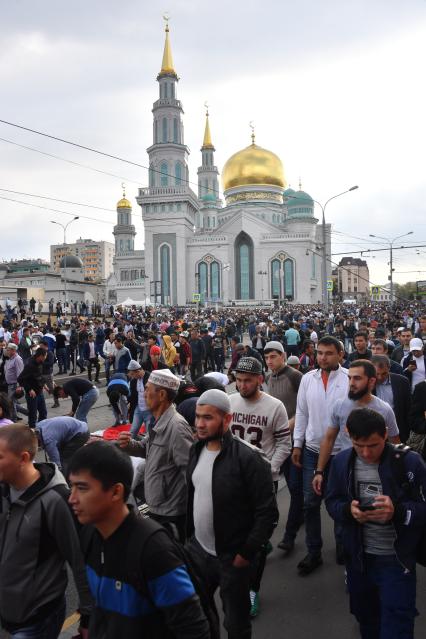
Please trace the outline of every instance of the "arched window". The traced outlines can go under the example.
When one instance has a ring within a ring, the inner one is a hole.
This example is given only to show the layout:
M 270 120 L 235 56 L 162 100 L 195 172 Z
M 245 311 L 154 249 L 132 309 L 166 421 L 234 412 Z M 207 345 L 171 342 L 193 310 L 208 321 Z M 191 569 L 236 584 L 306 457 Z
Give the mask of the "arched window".
M 175 183 L 176 185 L 180 185 L 182 181 L 182 169 L 181 164 L 180 162 L 176 162 L 175 167 Z
M 168 166 L 166 162 L 162 162 L 160 168 L 160 172 L 161 174 L 160 179 L 160 183 L 162 187 L 167 187 L 168 185 Z
M 167 244 L 163 244 L 160 249 L 160 273 L 162 288 L 162 303 L 166 304 L 171 302 L 170 295 L 171 295 L 170 288 L 170 248 Z
M 288 299 L 294 299 L 294 262 L 290 259 L 286 259 L 284 263 L 284 281 L 285 297 Z
M 312 252 L 311 257 L 311 278 L 315 278 L 316 276 L 316 258 L 315 253 Z
M 123 241 L 124 240 L 120 239 L 120 252 L 123 251 Z
M 158 122 L 156 119 L 154 122 L 154 143 L 158 143 Z
M 164 84 L 164 98 L 167 98 L 168 96 L 168 84 L 166 81 Z
M 127 250 L 130 251 L 131 249 L 131 241 L 129 238 L 127 241 Z
M 151 187 L 155 186 L 155 176 L 154 167 L 152 163 L 151 162 L 149 169 L 149 186 Z
M 170 89 L 171 87 L 171 97 L 174 98 L 175 96 L 175 87 L 174 82 L 171 82 Z
M 211 296 L 214 301 L 220 298 L 220 270 L 218 262 L 215 261 L 210 264 L 210 274 L 211 292 Z
M 162 142 L 165 143 L 168 141 L 168 136 L 167 132 L 168 128 L 167 123 L 167 118 L 165 117 L 163 117 L 162 122 Z
M 200 262 L 198 268 L 198 279 L 199 291 L 197 291 L 201 294 L 202 300 L 208 297 L 208 277 L 207 264 L 204 262 Z
M 253 243 L 251 239 L 245 232 L 241 232 L 236 238 L 235 247 L 235 256 L 236 266 L 235 270 L 236 278 L 236 299 L 253 299 L 254 295 L 253 262 L 253 255 L 254 251 L 253 247 Z
M 177 143 L 179 142 L 178 135 L 178 119 L 176 118 L 174 118 L 173 123 L 173 140 L 176 144 Z
M 280 262 L 277 258 L 271 261 L 271 294 L 273 299 L 277 299 L 281 296 L 280 285 Z

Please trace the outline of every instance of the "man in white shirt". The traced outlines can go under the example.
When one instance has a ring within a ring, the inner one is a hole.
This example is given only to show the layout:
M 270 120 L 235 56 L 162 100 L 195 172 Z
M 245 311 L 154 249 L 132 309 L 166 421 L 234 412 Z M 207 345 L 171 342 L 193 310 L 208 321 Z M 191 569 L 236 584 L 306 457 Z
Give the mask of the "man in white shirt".
M 402 362 L 403 372 L 409 380 L 411 385 L 411 392 L 413 393 L 416 385 L 426 379 L 426 357 L 424 353 L 424 349 L 422 339 L 418 338 L 413 338 L 410 342 L 410 353 Z
M 317 352 L 317 362 L 320 369 L 308 372 L 303 377 L 298 391 L 292 460 L 295 465 L 303 469 L 304 513 L 305 520 L 306 542 L 308 554 L 298 565 L 300 575 L 307 575 L 322 564 L 321 550 L 322 546 L 321 527 L 321 516 L 320 512 L 322 497 L 314 492 L 312 485 L 312 479 L 317 466 L 321 442 L 330 423 L 329 409 L 336 400 L 347 397 L 349 385 L 347 371 L 341 367 L 339 363 L 343 347 L 340 341 L 331 336 L 325 336 L 319 340 Z M 339 451 L 338 445 L 333 448 L 333 455 Z

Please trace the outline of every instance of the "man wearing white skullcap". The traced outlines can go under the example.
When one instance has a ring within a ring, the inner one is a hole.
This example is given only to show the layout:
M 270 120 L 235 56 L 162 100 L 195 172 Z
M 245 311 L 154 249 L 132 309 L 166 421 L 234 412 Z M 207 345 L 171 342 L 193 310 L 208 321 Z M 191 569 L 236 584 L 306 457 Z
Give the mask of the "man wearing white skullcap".
M 149 509 L 150 516 L 173 531 L 176 529 L 180 540 L 184 542 L 187 498 L 186 471 L 190 449 L 194 439 L 191 429 L 186 420 L 177 412 L 173 403 L 180 385 L 180 380 L 168 368 L 152 371 L 145 387 L 146 406 L 154 418 L 147 428 L 148 432 L 142 442 L 131 439 L 130 433 L 121 433 L 119 437 L 119 445 L 132 455 L 146 458 L 144 483 L 145 499 Z
M 250 639 L 251 633 L 249 585 L 253 565 L 263 545 L 267 543 L 278 520 L 278 511 L 273 487 L 270 463 L 259 449 L 232 434 L 229 428 L 232 417 L 230 400 L 226 393 L 218 389 L 210 389 L 203 393 L 197 401 L 195 422 L 198 439 L 191 450 L 187 473 L 188 495 L 188 517 L 187 528 L 190 538 L 189 551 L 205 581 L 208 591 L 213 594 L 219 587 L 224 611 L 224 623 L 230 639 Z

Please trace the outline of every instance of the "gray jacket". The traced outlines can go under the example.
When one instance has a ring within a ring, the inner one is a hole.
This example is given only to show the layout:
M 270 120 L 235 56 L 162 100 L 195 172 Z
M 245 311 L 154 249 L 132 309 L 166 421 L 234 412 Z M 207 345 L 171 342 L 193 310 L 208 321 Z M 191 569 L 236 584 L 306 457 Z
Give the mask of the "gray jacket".
M 5 364 L 4 368 L 5 378 L 7 384 L 17 384 L 17 379 L 21 372 L 23 371 L 24 365 L 23 361 L 20 355 L 17 354 L 13 357 L 5 360 Z
M 65 479 L 53 463 L 34 464 L 42 476 L 15 501 L 11 503 L 9 486 L 1 483 L 0 520 L 0 615 L 2 623 L 6 628 L 13 626 L 18 627 L 32 622 L 39 612 L 64 595 L 67 585 L 67 573 L 65 569 L 65 561 L 71 567 L 80 598 L 80 611 L 84 614 L 90 614 L 92 601 L 85 575 L 85 570 L 77 532 L 66 499 L 69 492 Z
M 177 516 L 186 514 L 187 500 L 186 469 L 189 458 L 189 452 L 194 440 L 192 430 L 186 421 L 176 410 L 175 406 L 171 405 L 159 419 L 146 437 L 141 441 L 131 440 L 126 450 L 132 456 L 146 457 L 144 484 L 145 498 L 150 511 L 154 514 L 165 516 Z

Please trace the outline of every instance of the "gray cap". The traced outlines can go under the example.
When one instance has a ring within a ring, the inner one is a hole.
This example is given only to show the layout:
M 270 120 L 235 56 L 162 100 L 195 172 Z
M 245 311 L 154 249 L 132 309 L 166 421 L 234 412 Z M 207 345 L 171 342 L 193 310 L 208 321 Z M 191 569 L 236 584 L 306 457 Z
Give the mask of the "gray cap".
M 280 352 L 283 353 L 285 352 L 282 343 L 281 343 L 277 341 L 271 341 L 267 342 L 264 348 L 264 353 L 271 350 L 275 350 Z
M 199 397 L 197 401 L 197 405 L 210 405 L 215 407 L 223 412 L 227 414 L 231 414 L 231 408 L 230 401 L 226 392 L 224 392 L 218 389 L 211 389 L 206 391 Z
M 135 360 L 130 360 L 130 361 L 127 368 L 128 371 L 132 371 L 139 370 L 142 368 L 140 364 Z
M 301 364 L 300 363 L 300 361 L 298 357 L 294 355 L 291 355 L 288 359 L 287 361 L 288 365 L 292 366 Z
M 18 346 L 14 343 L 13 342 L 9 342 L 6 347 L 8 349 L 16 351 L 18 350 Z

